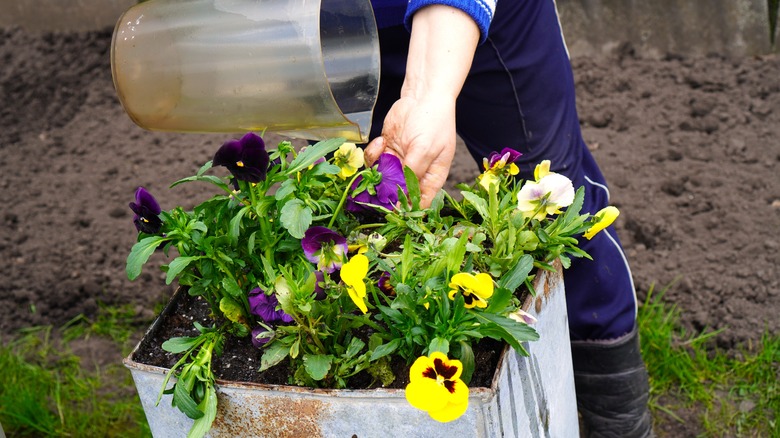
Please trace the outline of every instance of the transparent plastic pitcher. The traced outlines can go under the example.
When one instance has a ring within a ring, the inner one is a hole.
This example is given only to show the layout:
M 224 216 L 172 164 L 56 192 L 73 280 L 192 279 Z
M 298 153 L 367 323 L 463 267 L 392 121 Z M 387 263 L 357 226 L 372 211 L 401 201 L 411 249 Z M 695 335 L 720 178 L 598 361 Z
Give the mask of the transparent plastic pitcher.
M 132 6 L 119 20 L 113 35 L 111 61 L 115 87 L 123 107 L 136 124 L 146 129 L 181 132 L 214 132 L 271 131 L 294 137 L 316 140 L 342 136 L 354 142 L 367 142 L 379 81 L 379 49 L 376 23 L 369 0 L 152 0 Z

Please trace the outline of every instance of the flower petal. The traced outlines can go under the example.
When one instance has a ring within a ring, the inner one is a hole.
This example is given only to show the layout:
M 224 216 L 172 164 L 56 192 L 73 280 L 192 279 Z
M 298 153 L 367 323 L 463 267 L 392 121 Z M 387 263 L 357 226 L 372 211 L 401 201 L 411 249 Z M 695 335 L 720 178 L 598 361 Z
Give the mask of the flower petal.
M 362 254 L 355 254 L 348 262 L 343 265 L 340 273 L 341 277 L 345 284 L 352 286 L 356 284 L 364 284 L 364 294 L 365 291 L 364 279 L 368 272 L 368 258 Z
M 463 367 L 461 361 L 454 359 L 449 359 L 443 352 L 432 352 L 429 357 L 433 363 L 434 369 L 437 375 L 447 380 L 459 379 L 461 375 Z
M 162 212 L 159 204 L 155 198 L 143 187 L 138 187 L 135 194 L 136 203 L 140 206 L 147 208 L 152 214 L 158 215 Z
M 434 380 L 427 379 L 411 382 L 407 385 L 405 391 L 405 396 L 408 402 L 414 407 L 427 412 L 434 411 L 438 411 L 443 409 L 447 406 L 450 396 L 449 392 L 441 385 Z
M 342 266 L 340 273 L 342 281 L 347 285 L 347 291 L 351 299 L 361 311 L 365 314 L 368 310 L 364 299 L 366 295 L 366 286 L 364 280 L 368 272 L 368 258 L 362 254 L 357 254 Z
M 551 173 L 550 168 L 551 164 L 550 160 L 544 160 L 538 164 L 535 168 L 534 173 L 534 180 L 537 181 Z
M 575 193 L 571 180 L 567 177 L 563 175 L 554 173 L 550 173 L 541 179 L 539 183 L 549 195 L 548 202 L 560 208 L 570 206 L 574 199 Z
M 455 420 L 463 415 L 466 411 L 468 407 L 468 401 L 458 404 L 450 402 L 443 409 L 432 411 L 428 411 L 429 416 L 433 419 L 440 422 L 444 423 L 449 422 Z
M 619 215 L 619 210 L 613 206 L 608 206 L 596 213 L 595 217 L 599 220 L 591 226 L 583 235 L 586 239 L 590 240 L 599 232 L 611 225 Z

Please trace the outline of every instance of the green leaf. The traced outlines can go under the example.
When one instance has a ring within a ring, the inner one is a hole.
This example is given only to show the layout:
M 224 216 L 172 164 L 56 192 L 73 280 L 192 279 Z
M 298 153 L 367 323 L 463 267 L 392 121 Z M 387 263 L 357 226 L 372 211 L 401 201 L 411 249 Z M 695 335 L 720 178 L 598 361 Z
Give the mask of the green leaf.
M 311 354 L 304 354 L 304 366 L 308 374 L 316 381 L 322 380 L 327 374 L 330 368 L 333 358 L 332 356 L 319 354 L 315 355 Z
M 390 354 L 397 350 L 401 342 L 401 339 L 394 339 L 389 342 L 381 345 L 375 348 L 372 353 L 369 361 L 374 361 Z
M 209 170 L 212 166 L 214 161 L 210 160 L 204 164 L 197 172 L 196 174 L 197 176 L 201 176 L 205 174 L 205 172 Z
M 298 357 L 300 350 L 300 339 L 296 339 L 291 346 L 289 354 L 291 358 L 295 359 Z
M 290 195 L 294 193 L 297 189 L 295 182 L 296 180 L 292 179 L 288 179 L 281 183 L 281 184 L 275 193 L 274 198 L 278 201 L 284 200 L 286 198 Z
M 502 339 L 515 349 L 518 353 L 527 356 L 528 353 L 521 343 L 529 341 L 535 341 L 539 339 L 539 336 L 535 329 L 529 326 L 500 315 L 482 312 L 472 312 L 476 317 L 484 322 L 479 329 L 480 332 L 495 339 Z
M 345 354 L 346 358 L 350 359 L 356 356 L 365 346 L 365 342 L 356 337 L 353 337 L 348 346 Z
M 345 138 L 334 138 L 319 142 L 314 145 L 306 147 L 290 164 L 287 170 L 287 175 L 298 172 L 308 167 L 313 164 L 319 159 L 324 157 L 330 153 L 336 150 L 345 142 Z
M 562 219 L 566 223 L 572 221 L 577 218 L 583 205 L 584 199 L 584 187 L 580 186 L 575 193 L 575 197 L 572 203 L 567 207 Z
M 186 438 L 202 438 L 211 428 L 212 424 L 216 417 L 217 411 L 217 398 L 216 391 L 212 383 L 206 385 L 206 392 L 205 396 L 198 407 L 203 413 L 201 417 L 195 420 Z
M 228 296 L 223 296 L 219 303 L 219 307 L 222 312 L 227 319 L 233 322 L 239 322 L 244 319 L 243 317 L 244 313 L 242 307 L 235 301 Z
M 234 278 L 225 276 L 221 283 L 223 289 L 231 296 L 238 299 L 243 295 L 243 291 Z
M 299 199 L 294 199 L 284 204 L 281 210 L 281 214 L 280 218 L 283 226 L 291 235 L 297 239 L 302 239 L 306 231 L 310 226 L 312 222 L 312 210 Z
M 208 182 L 228 192 L 231 192 L 231 190 L 227 184 L 223 180 L 218 177 L 211 175 L 197 175 L 178 180 L 169 186 L 170 189 L 180 184 L 187 182 L 197 181 Z
M 509 304 L 513 296 L 513 292 L 508 289 L 502 287 L 498 287 L 495 292 L 490 298 L 488 307 L 483 311 L 490 313 L 501 313 Z
M 191 262 L 203 258 L 200 256 L 191 256 L 187 257 L 181 256 L 173 260 L 168 266 L 168 271 L 166 277 L 166 285 L 170 285 L 177 275 L 188 266 Z
M 181 353 L 188 350 L 196 345 L 201 341 L 201 337 L 177 337 L 166 340 L 162 345 L 162 347 L 165 351 L 176 354 Z
M 484 221 L 489 221 L 489 216 L 487 202 L 485 199 L 472 192 L 468 191 L 461 191 L 463 198 L 473 206 L 480 215 Z
M 415 255 L 414 249 L 412 244 L 411 235 L 407 233 L 404 241 L 402 254 L 401 261 L 401 282 L 405 283 L 410 272 L 412 268 Z
M 414 172 L 408 166 L 404 166 L 404 177 L 406 182 L 409 200 L 411 201 L 414 210 L 419 210 L 420 208 L 421 193 L 418 180 Z
M 468 385 L 470 383 L 475 367 L 475 357 L 471 346 L 469 343 L 461 341 L 459 342 L 460 352 L 458 359 L 462 362 L 462 367 L 461 380 Z
M 527 278 L 533 267 L 533 257 L 528 254 L 524 254 L 512 268 L 512 269 L 501 277 L 497 282 L 499 286 L 513 292 L 522 285 L 526 278 Z
M 428 355 L 435 352 L 440 352 L 446 355 L 450 354 L 449 353 L 449 341 L 443 338 L 437 337 L 432 339 L 428 347 Z
M 204 414 L 190 395 L 187 389 L 186 380 L 181 377 L 175 384 L 173 395 L 173 402 L 179 410 L 190 418 L 196 420 L 204 416 Z M 195 379 L 196 377 L 192 376 L 188 378 Z
M 168 238 L 160 236 L 151 236 L 145 238 L 134 244 L 129 255 L 128 256 L 126 264 L 126 272 L 129 279 L 133 280 L 139 276 L 143 266 L 161 243 L 167 241 Z
M 250 254 L 254 252 L 256 236 L 257 232 L 255 231 L 250 234 L 248 239 L 247 240 L 247 250 Z
M 233 218 L 231 218 L 229 228 L 229 237 L 231 245 L 236 245 L 240 232 L 240 228 L 241 222 L 245 214 L 250 210 L 251 206 L 245 206 L 239 210 Z
M 274 291 L 276 295 L 278 301 L 281 307 L 287 314 L 291 315 L 295 315 L 295 310 L 293 304 L 293 298 L 294 298 L 286 279 L 282 276 L 279 276 L 276 281 L 274 285 Z
M 264 371 L 278 364 L 289 355 L 289 345 L 286 345 L 279 342 L 275 342 L 266 347 L 261 359 L 261 364 L 259 371 Z

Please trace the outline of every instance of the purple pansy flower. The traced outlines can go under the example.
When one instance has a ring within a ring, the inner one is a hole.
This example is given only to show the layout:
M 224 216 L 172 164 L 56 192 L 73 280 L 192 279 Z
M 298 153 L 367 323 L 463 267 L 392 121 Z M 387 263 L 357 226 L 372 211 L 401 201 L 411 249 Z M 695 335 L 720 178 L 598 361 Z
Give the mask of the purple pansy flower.
M 403 171 L 403 167 L 399 159 L 394 155 L 383 153 L 377 161 L 376 168 L 364 176 L 358 177 L 351 187 L 352 191 L 362 186 L 366 188 L 354 196 L 349 196 L 347 200 L 346 209 L 353 212 L 371 212 L 372 208 L 358 203 L 372 204 L 392 210 L 398 201 L 398 187 L 400 186 L 404 192 L 408 194 Z
M 503 148 L 500 153 L 498 152 L 492 152 L 489 157 L 487 170 L 493 167 L 500 162 L 502 167 L 507 164 L 514 163 L 522 154 L 514 149 L 508 148 Z
M 279 304 L 275 295 L 266 295 L 262 289 L 258 288 L 254 288 L 248 295 L 248 300 L 250 308 L 250 312 L 255 315 L 260 317 L 263 321 L 269 323 L 279 321 L 288 323 L 293 321 L 293 318 L 280 309 L 276 309 Z
M 240 180 L 247 181 L 251 183 L 257 183 L 265 179 L 269 163 L 269 156 L 265 149 L 265 144 L 261 137 L 253 133 L 247 133 L 239 140 L 230 140 L 224 143 L 216 153 L 213 159 L 213 164 L 227 167 L 236 180 Z
M 255 348 L 261 348 L 269 341 L 273 338 L 274 332 L 269 330 L 262 326 L 258 326 L 252 330 L 251 335 L 251 342 Z
M 395 295 L 395 290 L 390 281 L 391 276 L 389 272 L 385 271 L 381 275 L 378 281 L 378 288 L 383 291 L 387 295 Z
M 135 193 L 135 202 L 129 203 L 129 207 L 134 213 L 133 221 L 135 226 L 139 232 L 143 232 L 149 234 L 157 234 L 160 230 L 162 226 L 162 221 L 159 216 L 162 212 L 159 204 L 153 196 L 143 187 L 138 187 Z
M 315 226 L 308 229 L 305 233 L 301 243 L 305 255 L 308 260 L 316 264 L 318 269 L 326 273 L 332 273 L 336 270 L 341 268 L 344 258 L 348 251 L 347 239 L 336 232 L 326 227 L 319 226 Z

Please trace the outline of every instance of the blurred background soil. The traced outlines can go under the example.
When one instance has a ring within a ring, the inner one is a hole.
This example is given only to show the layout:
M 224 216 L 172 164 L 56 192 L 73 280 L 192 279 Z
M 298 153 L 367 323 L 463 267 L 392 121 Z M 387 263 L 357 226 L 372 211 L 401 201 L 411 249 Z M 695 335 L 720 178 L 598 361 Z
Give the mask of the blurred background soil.
M 595 60 L 581 57 L 573 60 L 583 134 L 611 185 L 612 202 L 622 210 L 617 226 L 633 271 L 640 303 L 650 288 L 667 289 L 665 299 L 681 308 L 684 326 L 692 330 L 722 329 L 714 339 L 718 346 L 727 349 L 759 340 L 763 332 L 780 333 L 780 175 L 780 60 L 777 56 L 732 58 L 719 56 L 692 58 L 670 55 L 662 59 L 640 59 L 627 47 L 614 57 Z M 126 280 L 124 261 L 136 237 L 128 204 L 139 184 L 154 193 L 164 209 L 198 202 L 209 187 L 192 183 L 168 190 L 169 183 L 194 173 L 229 136 L 148 132 L 134 125 L 121 108 L 113 88 L 109 61 L 110 32 L 29 34 L 20 29 L 0 29 L 0 250 L 0 338 L 27 326 L 47 324 L 61 325 L 79 314 L 94 316 L 101 305 L 132 305 L 141 326 L 154 318 L 154 308 L 167 300 L 175 286 L 165 286 L 163 273 L 148 268 L 134 283 Z M 451 172 L 450 184 L 473 179 L 479 169 L 462 147 Z

